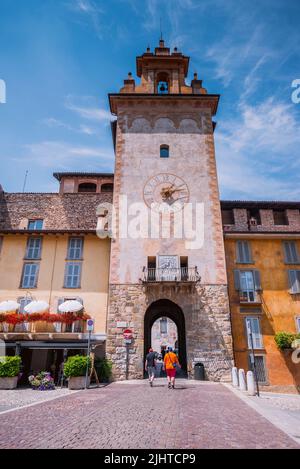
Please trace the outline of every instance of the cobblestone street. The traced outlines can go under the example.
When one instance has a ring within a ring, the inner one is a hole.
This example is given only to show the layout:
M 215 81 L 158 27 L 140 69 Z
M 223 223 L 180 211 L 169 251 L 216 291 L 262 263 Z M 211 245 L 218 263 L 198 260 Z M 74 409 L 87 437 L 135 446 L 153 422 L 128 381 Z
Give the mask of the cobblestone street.
M 249 407 L 224 386 L 212 383 L 197 383 L 179 379 L 177 389 L 171 391 L 166 388 L 165 381 L 158 380 L 155 387 L 151 389 L 146 381 L 123 383 L 115 383 L 103 388 L 79 392 L 30 407 L 0 414 L 0 448 L 110 448 L 117 449 L 134 448 L 157 449 L 227 448 L 298 448 L 296 443 Z

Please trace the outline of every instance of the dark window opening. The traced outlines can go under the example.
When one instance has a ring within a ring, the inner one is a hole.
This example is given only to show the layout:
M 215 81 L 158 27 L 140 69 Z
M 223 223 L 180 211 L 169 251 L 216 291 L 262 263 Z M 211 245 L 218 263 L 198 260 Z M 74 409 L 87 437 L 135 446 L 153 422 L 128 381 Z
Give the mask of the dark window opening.
M 83 183 L 78 186 L 78 192 L 83 193 L 96 193 L 97 189 L 97 185 L 93 183 Z
M 249 224 L 252 225 L 261 225 L 260 211 L 257 209 L 249 209 L 251 210 L 247 210 L 248 220 Z
M 289 224 L 286 212 L 285 210 L 273 210 L 274 225 L 287 225 Z
M 161 145 L 160 148 L 160 157 L 163 158 L 168 158 L 169 156 L 169 146 L 167 145 Z
M 101 189 L 102 194 L 104 192 L 113 192 L 114 186 L 112 183 L 105 183 L 107 184 L 102 184 Z
M 169 92 L 169 75 L 166 73 L 159 73 L 157 76 L 156 80 L 157 86 L 157 93 L 160 94 L 168 94 Z
M 156 278 L 156 257 L 148 257 L 148 263 L 147 268 L 148 266 L 148 281 L 154 281 Z
M 222 210 L 222 221 L 223 225 L 234 225 L 235 223 L 234 218 L 234 214 L 233 210 L 229 209 L 225 210 Z

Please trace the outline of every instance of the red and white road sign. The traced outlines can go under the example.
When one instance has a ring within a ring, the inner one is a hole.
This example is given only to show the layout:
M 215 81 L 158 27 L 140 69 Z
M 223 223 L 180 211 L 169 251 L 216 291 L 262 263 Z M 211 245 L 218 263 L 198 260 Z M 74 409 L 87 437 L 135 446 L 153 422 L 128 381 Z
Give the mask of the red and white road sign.
M 125 329 L 123 332 L 123 336 L 125 340 L 128 340 L 133 338 L 133 331 L 130 329 Z

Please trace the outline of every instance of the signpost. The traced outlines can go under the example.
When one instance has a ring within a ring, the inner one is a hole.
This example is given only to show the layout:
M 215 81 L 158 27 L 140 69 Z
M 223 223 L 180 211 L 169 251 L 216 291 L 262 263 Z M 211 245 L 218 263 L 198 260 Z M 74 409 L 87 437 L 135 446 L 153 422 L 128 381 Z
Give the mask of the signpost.
M 129 347 L 132 342 L 133 334 L 132 330 L 130 329 L 125 329 L 123 332 L 124 341 L 126 348 L 126 380 L 128 380 L 129 374 Z
M 94 329 L 94 320 L 92 319 L 88 319 L 87 322 L 88 340 L 87 360 L 86 370 L 85 389 L 89 388 L 88 387 L 89 369 L 90 354 L 91 344 L 91 334 Z

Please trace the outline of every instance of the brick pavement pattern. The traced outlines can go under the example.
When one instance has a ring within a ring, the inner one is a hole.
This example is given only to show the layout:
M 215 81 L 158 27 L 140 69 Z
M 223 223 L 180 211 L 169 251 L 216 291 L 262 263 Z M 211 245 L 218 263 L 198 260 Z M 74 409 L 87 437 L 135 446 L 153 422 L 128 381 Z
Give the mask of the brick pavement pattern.
M 79 392 L 69 396 L 0 415 L 0 448 L 91 448 L 122 449 L 131 448 L 157 449 L 232 448 L 299 448 L 296 443 L 249 407 L 221 384 L 211 383 L 201 384 L 180 380 L 176 390 L 168 390 L 164 381 L 156 382 L 156 387 L 150 388 L 147 382 L 115 383 L 103 388 Z

